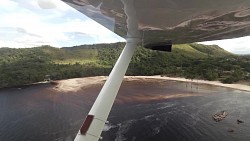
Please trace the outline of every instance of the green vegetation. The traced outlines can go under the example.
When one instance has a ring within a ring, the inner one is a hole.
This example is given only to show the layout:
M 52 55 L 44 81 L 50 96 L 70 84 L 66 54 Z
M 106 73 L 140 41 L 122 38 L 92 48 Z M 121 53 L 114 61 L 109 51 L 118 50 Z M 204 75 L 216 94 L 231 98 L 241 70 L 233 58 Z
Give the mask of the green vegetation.
M 4 48 L 0 48 L 0 87 L 9 87 L 22 85 L 42 81 L 48 76 L 54 80 L 89 76 L 108 75 L 115 63 L 125 44 L 126 43 L 116 43 L 114 44 L 85 45 L 66 48 L 56 48 L 48 46 L 20 49 Z M 197 44 L 184 44 L 180 45 L 174 45 L 172 53 L 149 50 L 138 46 L 127 71 L 127 75 L 159 75 L 184 77 L 190 79 L 220 80 L 224 83 L 234 83 L 240 81 L 250 81 L 250 56 L 238 56 L 230 53 L 217 46 L 209 46 Z

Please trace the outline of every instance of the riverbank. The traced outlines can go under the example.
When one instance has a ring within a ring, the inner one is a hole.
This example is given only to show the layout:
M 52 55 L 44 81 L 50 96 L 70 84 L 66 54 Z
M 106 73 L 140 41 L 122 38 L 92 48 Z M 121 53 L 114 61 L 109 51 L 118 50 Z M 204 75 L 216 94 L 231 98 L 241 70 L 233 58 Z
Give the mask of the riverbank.
M 163 80 L 176 81 L 189 83 L 193 83 L 202 84 L 211 85 L 229 88 L 245 91 L 250 92 L 250 86 L 241 84 L 224 84 L 218 81 L 214 81 L 198 80 L 195 79 L 193 80 L 183 78 L 175 77 L 171 77 L 153 76 L 125 76 L 124 81 L 135 81 L 133 80 L 142 81 L 147 81 L 151 80 L 152 81 Z M 87 87 L 93 85 L 103 85 L 106 80 L 109 77 L 105 76 L 94 76 L 96 77 L 91 77 L 77 78 L 62 80 L 54 81 L 58 83 L 53 89 L 57 91 L 68 92 L 75 92 L 80 90 L 85 87 Z
M 192 80 L 179 77 L 173 77 L 151 76 L 136 76 L 137 78 L 150 79 L 159 79 L 175 81 L 186 82 L 191 83 L 204 84 L 217 86 L 229 88 L 245 91 L 246 91 L 250 92 L 250 86 L 242 84 L 224 84 L 219 81 L 212 81 L 202 80 L 194 79 Z

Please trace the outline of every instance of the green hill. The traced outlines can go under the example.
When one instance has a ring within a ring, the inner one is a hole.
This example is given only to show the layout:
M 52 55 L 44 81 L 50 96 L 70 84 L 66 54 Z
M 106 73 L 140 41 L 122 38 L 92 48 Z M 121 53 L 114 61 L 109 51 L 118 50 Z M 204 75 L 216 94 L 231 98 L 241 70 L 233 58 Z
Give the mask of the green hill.
M 16 49 L 8 48 L 0 48 L 0 87 L 17 86 L 42 81 L 49 75 L 51 79 L 64 79 L 78 77 L 104 75 L 108 75 L 126 43 L 115 43 L 113 44 L 81 45 L 72 47 L 56 48 L 49 46 L 44 46 L 33 48 Z M 138 47 L 133 57 L 127 72 L 127 75 L 160 75 L 175 76 L 213 80 L 217 79 L 222 80 L 229 78 L 231 74 L 226 74 L 223 72 L 234 72 L 235 70 L 240 71 L 241 76 L 237 76 L 237 80 L 233 80 L 234 82 L 241 79 L 249 79 L 244 75 L 250 72 L 249 58 L 234 55 L 217 46 L 209 46 L 197 44 L 183 44 L 181 45 L 174 45 L 171 53 L 167 52 L 155 51 L 143 48 L 144 47 Z
M 225 49 L 221 48 L 217 45 L 210 45 L 194 44 L 189 44 L 190 46 L 196 50 L 208 55 L 215 56 L 221 56 L 219 57 L 231 55 L 233 54 L 229 52 L 224 50 Z
M 21 60 L 30 56 L 37 56 L 44 57 L 51 61 L 55 63 L 63 63 L 61 64 L 70 63 L 82 63 L 90 61 L 97 61 L 98 59 L 98 50 L 100 54 L 101 53 L 105 53 L 101 51 L 107 49 L 106 50 L 111 54 L 117 51 L 119 54 L 126 43 L 115 43 L 113 44 L 104 44 L 88 45 L 84 45 L 72 47 L 57 48 L 49 46 L 44 46 L 33 48 L 16 49 L 10 48 L 0 48 L 0 63 L 5 61 L 9 63 L 13 61 Z M 195 57 L 196 58 L 204 58 L 208 57 L 208 55 L 212 57 L 222 57 L 227 56 L 232 54 L 228 52 L 217 46 L 210 46 L 198 44 L 183 44 L 179 45 L 174 45 L 173 48 L 172 54 L 176 56 L 183 56 L 191 58 Z M 148 52 L 152 52 L 153 51 L 147 50 Z M 142 49 L 143 48 L 139 48 L 138 50 Z

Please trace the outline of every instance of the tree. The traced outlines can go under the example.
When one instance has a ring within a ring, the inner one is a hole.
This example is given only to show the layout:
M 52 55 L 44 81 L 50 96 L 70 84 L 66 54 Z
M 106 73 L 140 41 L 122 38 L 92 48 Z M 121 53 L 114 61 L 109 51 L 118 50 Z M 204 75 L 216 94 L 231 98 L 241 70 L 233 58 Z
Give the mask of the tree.
M 204 78 L 205 76 L 205 80 L 206 79 L 210 81 L 212 81 L 218 79 L 218 73 L 213 70 L 209 69 L 206 71 Z

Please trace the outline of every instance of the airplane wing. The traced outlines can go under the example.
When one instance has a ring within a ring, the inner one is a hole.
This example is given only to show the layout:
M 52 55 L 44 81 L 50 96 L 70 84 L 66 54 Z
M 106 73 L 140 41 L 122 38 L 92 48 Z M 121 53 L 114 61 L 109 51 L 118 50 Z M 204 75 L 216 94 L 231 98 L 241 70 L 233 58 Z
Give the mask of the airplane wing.
M 188 43 L 215 40 L 235 38 L 249 35 L 250 31 L 250 0 L 177 0 L 134 0 L 134 6 L 138 22 L 138 29 L 140 32 L 144 45 L 160 42 L 166 42 L 170 41 L 174 44 Z M 123 3 L 119 0 L 62 0 L 71 6 L 89 17 L 122 37 L 126 38 L 127 34 L 127 26 Z
M 75 141 L 95 141 L 99 140 L 103 127 L 105 124 L 114 101 L 130 61 L 136 47 L 139 42 L 142 42 L 144 46 L 152 49 L 161 50 L 161 47 L 167 47 L 166 51 L 170 48 L 172 43 L 176 44 L 214 40 L 233 38 L 249 35 L 250 31 L 250 0 L 62 0 L 71 6 L 104 26 L 110 30 L 127 39 L 127 43 L 125 47 L 103 87 L 85 120 L 80 130 L 75 139 Z

